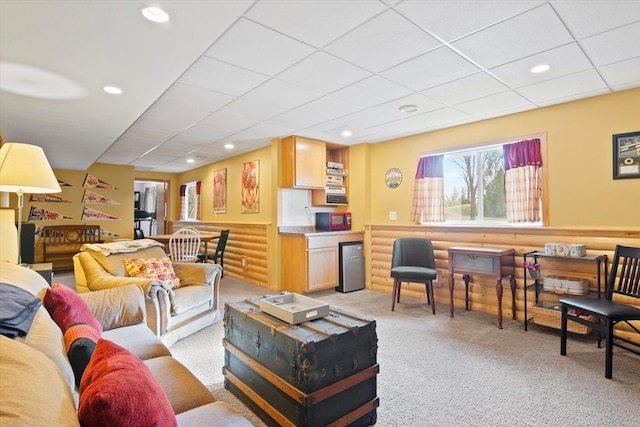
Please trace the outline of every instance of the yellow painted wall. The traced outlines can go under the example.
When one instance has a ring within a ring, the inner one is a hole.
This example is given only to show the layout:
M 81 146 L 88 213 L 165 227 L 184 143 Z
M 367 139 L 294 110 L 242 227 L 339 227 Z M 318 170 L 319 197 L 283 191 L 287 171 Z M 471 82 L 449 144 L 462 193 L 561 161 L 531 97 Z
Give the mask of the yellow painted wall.
M 408 137 L 371 145 L 370 179 L 371 185 L 371 222 L 378 224 L 410 224 L 410 211 L 415 173 L 420 153 L 546 132 L 547 142 L 546 168 L 548 176 L 549 226 L 589 226 L 640 227 L 640 179 L 613 180 L 612 134 L 640 131 L 640 88 L 586 99 Z M 403 183 L 396 189 L 388 189 L 384 182 L 384 173 L 395 166 L 403 172 Z M 393 210 L 398 211 L 398 221 L 390 221 L 388 213 Z M 352 173 L 356 180 L 360 172 Z M 351 160 L 356 152 L 352 149 Z

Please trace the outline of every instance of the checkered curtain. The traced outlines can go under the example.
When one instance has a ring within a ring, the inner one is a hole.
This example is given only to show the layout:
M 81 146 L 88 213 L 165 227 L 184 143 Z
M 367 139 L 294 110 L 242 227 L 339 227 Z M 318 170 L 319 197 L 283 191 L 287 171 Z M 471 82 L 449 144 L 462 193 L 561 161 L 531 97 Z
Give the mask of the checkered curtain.
M 411 220 L 416 223 L 429 222 L 445 222 L 444 209 L 444 186 L 443 173 L 444 155 L 437 155 L 435 156 L 420 157 L 415 178 L 413 202 L 412 203 Z
M 542 160 L 539 138 L 504 145 L 505 193 L 507 223 L 535 223 L 541 221 L 542 179 Z
M 201 210 L 201 181 L 197 181 L 196 183 L 197 203 L 196 219 L 200 220 L 202 219 Z
M 185 218 L 186 206 L 186 190 L 187 186 L 183 184 L 183 185 L 180 186 L 180 219 L 183 220 L 187 218 Z

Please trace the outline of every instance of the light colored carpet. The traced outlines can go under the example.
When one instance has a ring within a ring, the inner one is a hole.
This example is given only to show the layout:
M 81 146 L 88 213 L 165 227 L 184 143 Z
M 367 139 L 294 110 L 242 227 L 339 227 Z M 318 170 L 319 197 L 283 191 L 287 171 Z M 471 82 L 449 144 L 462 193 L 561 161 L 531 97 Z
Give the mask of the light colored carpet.
M 377 379 L 378 395 L 380 399 L 377 426 L 566 426 L 576 424 L 586 426 L 638 426 L 640 422 L 640 357 L 620 349 L 614 349 L 613 380 L 604 379 L 604 350 L 597 348 L 594 340 L 576 337 L 569 339 L 567 357 L 559 356 L 559 334 L 551 330 L 535 327 L 524 333 L 521 323 L 504 318 L 504 330 L 498 330 L 495 316 L 456 308 L 456 318 L 449 318 L 447 305 L 437 304 L 435 317 L 425 301 L 403 297 L 395 312 L 390 311 L 390 295 L 366 290 L 345 294 L 328 291 L 311 295 L 332 305 L 376 320 L 378 339 L 378 360 L 381 370 Z M 219 322 L 173 344 L 171 350 L 213 393 L 217 399 L 225 401 L 242 411 L 255 426 L 265 425 L 223 387 L 224 350 L 221 343 L 224 336 L 223 322 Z M 234 279 L 222 278 L 221 304 L 265 295 L 266 290 Z M 73 280 L 58 276 L 53 280 L 72 285 Z

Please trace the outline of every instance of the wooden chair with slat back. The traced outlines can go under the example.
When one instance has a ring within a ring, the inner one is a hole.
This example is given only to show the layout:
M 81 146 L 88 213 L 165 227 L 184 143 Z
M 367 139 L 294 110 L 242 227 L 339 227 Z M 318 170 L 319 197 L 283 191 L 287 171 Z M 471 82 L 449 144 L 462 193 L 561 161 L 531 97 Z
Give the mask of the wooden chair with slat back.
M 605 349 L 605 378 L 612 379 L 612 368 L 613 346 L 619 347 L 640 355 L 639 344 L 614 333 L 614 327 L 619 323 L 625 323 L 639 334 L 639 328 L 631 322 L 640 320 L 640 248 L 622 246 L 618 245 L 615 250 L 611 273 L 608 279 L 604 299 L 584 297 L 560 299 L 561 307 L 561 355 L 566 355 L 567 333 L 567 321 L 573 321 L 590 327 L 599 333 L 598 347 L 602 336 L 606 340 Z
M 205 261 L 216 264 L 220 264 L 223 268 L 222 273 L 222 277 L 224 277 L 224 254 L 230 230 L 229 229 L 225 230 L 221 230 L 218 240 L 216 248 L 215 253 L 211 255 L 205 254 L 198 255 L 201 261 Z
M 195 262 L 198 260 L 198 256 L 200 249 L 200 234 L 194 227 L 183 227 L 172 234 L 169 243 L 170 257 L 172 261 Z

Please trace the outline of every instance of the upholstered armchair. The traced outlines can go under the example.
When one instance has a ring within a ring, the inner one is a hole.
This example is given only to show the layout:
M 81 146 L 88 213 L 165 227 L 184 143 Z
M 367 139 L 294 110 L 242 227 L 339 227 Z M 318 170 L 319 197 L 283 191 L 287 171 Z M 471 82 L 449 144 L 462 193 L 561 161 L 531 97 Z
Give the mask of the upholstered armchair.
M 140 286 L 146 297 L 147 324 L 154 333 L 159 336 L 165 345 L 171 345 L 176 341 L 220 320 L 221 316 L 218 305 L 219 299 L 219 286 L 222 270 L 218 264 L 172 262 L 168 260 L 162 244 L 150 239 L 140 239 L 98 244 L 86 244 L 73 258 L 77 292 L 87 292 L 133 284 Z M 179 283 L 179 287 L 172 289 L 171 281 L 161 274 L 160 278 L 140 277 L 131 277 L 124 263 L 131 264 L 133 259 L 147 262 L 151 259 L 163 259 L 166 267 L 171 266 Z

